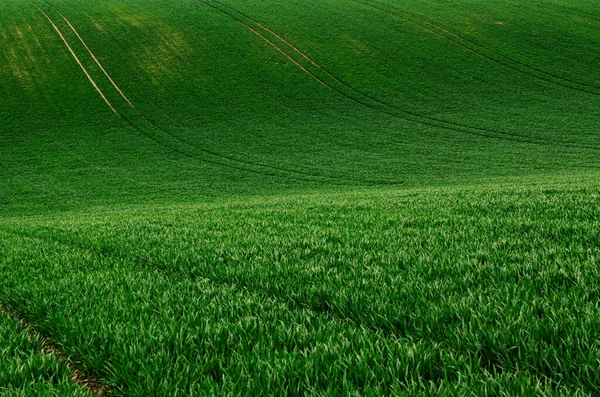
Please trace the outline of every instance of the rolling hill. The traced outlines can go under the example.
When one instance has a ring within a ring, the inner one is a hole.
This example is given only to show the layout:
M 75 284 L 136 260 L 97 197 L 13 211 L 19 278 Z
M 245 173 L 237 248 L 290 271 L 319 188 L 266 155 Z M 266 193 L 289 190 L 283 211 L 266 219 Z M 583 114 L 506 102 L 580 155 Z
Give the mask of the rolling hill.
M 0 281 L 1 332 L 8 336 L 0 355 L 15 374 L 0 379 L 0 393 L 84 394 L 103 387 L 114 395 L 267 394 L 355 395 L 432 393 L 593 394 L 598 393 L 598 304 L 600 117 L 600 5 L 581 0 L 499 1 L 335 0 L 312 1 L 218 0 L 88 0 L 5 0 L 0 3 Z M 32 348 L 60 352 L 54 364 Z M 88 389 L 68 383 L 73 370 L 80 386 L 93 379 Z

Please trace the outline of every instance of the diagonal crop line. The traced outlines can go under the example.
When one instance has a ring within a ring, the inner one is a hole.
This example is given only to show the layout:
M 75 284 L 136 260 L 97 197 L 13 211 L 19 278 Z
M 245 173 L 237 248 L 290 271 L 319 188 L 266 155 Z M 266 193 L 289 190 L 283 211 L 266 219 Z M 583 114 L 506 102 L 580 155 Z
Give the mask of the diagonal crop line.
M 174 140 L 178 147 L 172 144 L 168 144 L 160 140 L 154 135 L 150 134 L 127 119 L 124 120 L 142 134 L 155 143 L 160 146 L 168 149 L 175 153 L 191 159 L 197 159 L 210 164 L 217 165 L 232 169 L 279 178 L 291 181 L 300 181 L 330 185 L 345 186 L 353 186 L 357 183 L 367 185 L 371 185 L 384 183 L 389 184 L 401 184 L 401 182 L 389 181 L 372 181 L 317 174 L 265 164 L 242 160 L 229 156 L 189 143 L 166 131 L 158 126 L 150 120 L 142 113 L 139 110 L 135 109 L 139 116 L 148 124 L 149 128 L 159 132 Z M 216 157 L 218 160 L 211 159 L 204 157 L 198 157 L 190 153 L 198 150 L 210 156 Z M 292 175 L 286 175 L 282 173 L 287 173 Z M 229 161 L 229 163 L 223 161 Z
M 153 129 L 162 133 L 176 141 L 180 146 L 184 146 L 192 150 L 198 150 L 210 156 L 237 164 L 242 165 L 233 165 L 220 161 L 207 159 L 204 157 L 199 159 L 208 163 L 262 175 L 273 176 L 292 181 L 301 181 L 342 186 L 351 186 L 347 183 L 343 183 L 339 181 L 369 185 L 384 183 L 389 184 L 401 184 L 401 182 L 389 181 L 375 181 L 355 179 L 338 176 L 332 176 L 275 166 L 273 165 L 239 159 L 233 156 L 228 156 L 203 147 L 192 144 L 166 131 L 158 126 L 137 109 L 135 109 L 139 116 Z M 128 121 L 128 123 L 159 145 L 167 148 L 177 153 L 189 158 L 198 158 L 181 149 L 175 148 L 159 142 L 157 138 L 148 135 L 138 127 Z M 244 167 L 245 166 L 263 168 L 272 171 L 261 170 Z M 293 176 L 278 174 L 273 172 L 281 172 L 290 174 Z
M 337 88 L 325 82 L 300 64 L 281 48 L 234 15 L 218 6 L 204 2 L 208 5 L 228 15 L 250 31 L 265 41 L 290 60 L 302 70 L 323 85 L 352 101 L 396 118 L 413 121 L 423 124 L 441 128 L 452 129 L 452 128 L 440 126 L 431 122 L 428 123 L 423 121 L 413 120 L 402 117 L 396 114 L 379 108 L 369 103 L 363 99 L 358 99 L 354 96 Z M 382 105 L 386 107 L 392 107 L 363 93 L 343 82 L 331 74 L 306 55 L 290 45 L 298 54 L 312 63 L 320 70 L 324 72 L 330 77 L 350 90 L 350 92 L 356 93 L 363 97 L 374 100 L 378 105 Z M 440 120 L 433 119 L 415 114 L 409 111 L 398 109 L 407 114 L 416 117 L 423 117 L 438 122 Z M 223 4 L 215 1 L 213 2 L 223 6 Z M 467 132 L 469 131 L 456 130 L 462 132 Z M 237 9 L 236 13 L 241 14 Z M 281 40 L 287 44 L 285 40 Z
M 36 6 L 41 13 L 46 17 L 65 45 L 77 63 L 83 71 L 90 82 L 99 94 L 104 101 L 115 114 L 120 115 L 117 111 L 109 101 L 93 79 L 89 73 L 75 53 L 65 38 L 60 30 L 48 15 L 38 6 Z
M 157 137 L 157 134 L 152 134 L 128 119 L 124 118 L 125 121 L 145 137 L 155 143 L 157 146 L 165 148 L 174 153 L 193 160 L 199 160 L 206 163 L 231 169 L 259 175 L 263 175 L 280 178 L 290 181 L 298 181 L 333 184 L 343 186 L 347 186 L 347 184 L 340 183 L 339 181 L 321 181 L 317 179 L 305 178 L 294 174 L 303 174 L 299 171 L 290 171 L 271 166 L 262 166 L 265 168 L 269 168 L 273 170 L 272 172 L 246 167 L 261 166 L 252 162 L 238 160 L 188 143 L 169 133 L 157 126 L 140 113 L 139 115 L 148 123 L 149 128 L 164 134 L 175 141 L 176 144 L 167 143 Z M 221 160 L 221 161 L 192 154 L 195 150 L 199 150 L 209 155 Z M 294 176 L 285 175 L 276 173 L 275 171 L 287 171 Z M 321 177 L 320 175 L 312 175 L 307 173 L 308 176 Z M 233 164 L 222 161 L 227 160 L 233 162 Z M 323 178 L 329 178 L 324 175 Z
M 207 5 L 227 15 L 267 42 L 313 78 L 330 89 L 352 101 L 392 117 L 433 127 L 477 136 L 506 141 L 506 140 L 524 143 L 542 145 L 554 144 L 572 148 L 600 150 L 600 148 L 589 145 L 577 145 L 566 141 L 538 138 L 507 132 L 466 125 L 419 114 L 415 112 L 386 103 L 369 94 L 363 92 L 342 81 L 324 68 L 295 46 L 275 32 L 246 14 L 217 0 L 201 0 Z M 289 54 L 276 44 L 257 31 L 259 29 L 271 34 L 291 49 L 291 51 L 310 62 L 319 72 L 324 74 L 325 78 L 320 78 L 297 61 Z M 244 19 L 254 24 L 258 29 L 253 29 Z M 334 83 L 343 87 L 341 88 L 335 87 Z M 327 83 L 326 80 L 332 80 L 332 83 Z M 399 116 L 398 112 L 404 114 Z
M 324 86 L 328 87 L 328 85 L 319 78 L 313 74 L 305 68 L 294 59 L 275 44 L 264 36 L 252 28 L 241 21 L 236 21 L 261 38 L 291 61 L 303 71 L 309 75 L 314 79 Z
M 238 10 L 229 7 L 239 14 L 243 16 L 265 31 L 271 34 L 284 43 L 303 58 L 305 59 L 318 69 L 329 76 L 331 78 L 339 83 L 348 86 L 317 63 L 307 55 L 295 46 L 280 35 L 275 32 L 255 19 L 244 13 Z M 237 21 L 260 36 L 267 41 L 272 45 L 274 44 L 252 29 L 247 25 L 240 21 Z M 212 0 L 213 2 L 218 4 L 224 7 L 228 7 L 226 5 L 216 0 Z M 279 47 L 275 46 L 280 52 L 283 52 Z M 285 53 L 284 53 L 288 58 L 292 58 Z M 304 68 L 301 69 L 305 70 Z
M 583 9 L 563 5 L 550 3 L 545 1 L 541 1 L 533 0 L 533 2 L 537 5 L 548 7 L 561 10 L 564 12 L 567 11 L 570 13 L 577 13 L 584 17 L 593 21 L 600 21 L 600 15 L 587 11 L 581 10 Z
M 241 15 L 266 31 L 271 33 L 288 46 L 295 52 L 307 60 L 327 76 L 343 86 L 354 95 L 345 92 L 326 83 L 326 86 L 347 98 L 357 103 L 393 117 L 443 129 L 501 140 L 509 140 L 521 143 L 539 144 L 544 145 L 549 143 L 560 144 L 567 147 L 571 147 L 589 149 L 598 149 L 594 147 L 574 145 L 563 141 L 553 141 L 546 139 L 538 139 L 517 134 L 464 125 L 426 116 L 401 108 L 388 104 L 345 83 L 326 70 L 301 51 L 277 34 L 247 15 L 224 4 L 216 0 L 211 1 L 217 5 L 203 1 L 208 5 L 219 10 L 233 18 L 244 25 L 249 29 L 254 32 L 251 28 L 238 17 L 220 7 L 225 7 L 231 9 L 237 14 Z M 390 108 L 395 109 L 403 113 L 408 116 L 400 116 L 396 113 L 388 109 Z M 268 42 L 275 47 L 281 52 L 285 52 L 270 41 Z M 307 71 L 313 78 L 317 78 L 315 75 Z M 355 98 L 357 93 L 362 99 Z M 286 57 L 291 58 L 286 52 Z M 323 83 L 323 78 L 318 80 Z M 384 109 L 380 109 L 383 105 Z M 306 68 L 301 68 L 306 71 Z
M 385 5 L 376 1 L 350 0 L 388 13 L 396 16 L 407 22 L 417 25 L 425 30 L 490 61 L 515 71 L 558 86 L 594 95 L 599 95 L 600 86 L 585 83 L 559 76 L 532 65 L 526 63 L 510 57 L 500 52 L 482 45 L 457 33 L 419 16 L 391 5 Z M 505 62 L 486 54 L 485 51 L 505 60 Z M 460 42 L 462 41 L 479 49 L 478 51 Z M 514 65 L 515 64 L 527 70 L 524 70 Z M 408 16 L 417 20 L 406 17 Z M 454 39 L 446 35 L 454 37 Z
M 131 108 L 136 109 L 130 100 L 129 100 L 107 72 L 91 50 L 75 28 L 65 16 L 58 10 L 52 6 L 52 7 L 64 20 L 75 34 L 86 49 L 92 58 L 104 74 L 121 96 L 129 105 Z

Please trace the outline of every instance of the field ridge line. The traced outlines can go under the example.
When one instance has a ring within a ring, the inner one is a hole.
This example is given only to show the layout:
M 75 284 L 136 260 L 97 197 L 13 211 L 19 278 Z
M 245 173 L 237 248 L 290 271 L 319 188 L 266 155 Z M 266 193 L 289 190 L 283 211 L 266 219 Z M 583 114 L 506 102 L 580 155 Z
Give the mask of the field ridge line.
M 275 170 L 287 172 L 294 174 L 306 175 L 315 178 L 336 179 L 333 176 L 317 175 L 299 171 L 280 168 L 269 165 L 258 164 L 228 157 L 194 145 L 191 145 L 175 137 L 157 126 L 135 107 L 114 81 L 96 57 L 75 28 L 70 22 L 59 10 L 52 6 L 58 14 L 62 17 L 79 39 L 99 67 L 114 87 L 128 104 L 133 109 L 147 122 L 155 128 L 169 136 L 185 146 L 191 146 L 192 148 L 201 150 L 207 154 L 227 160 L 253 166 L 258 166 Z M 210 163 L 240 170 L 245 171 L 249 171 L 255 173 L 265 174 L 267 173 L 242 167 L 235 167 L 219 162 L 202 159 L 202 161 L 206 161 Z M 171 147 L 159 142 L 156 138 L 150 138 L 147 133 L 141 132 L 147 137 L 161 146 L 169 149 L 187 157 L 192 157 L 182 150 Z M 115 110 L 102 93 L 86 71 L 87 75 L 101 95 L 113 110 L 122 117 L 124 117 Z M 85 69 L 69 46 L 71 52 L 83 69 Z M 141 129 L 128 120 L 125 120 L 134 128 L 139 130 Z M 278 175 L 288 180 L 293 179 L 286 176 Z M 316 182 L 319 180 L 309 179 L 305 181 Z M 61 34 L 61 38 L 68 45 Z M 50 18 L 44 13 L 48 19 Z M 363 183 L 365 181 L 358 181 Z
M 251 27 L 243 22 L 237 19 L 237 22 L 265 41 L 286 57 L 303 71 L 324 86 L 329 87 L 326 83 L 306 69 L 306 68 L 299 63 L 288 54 L 275 44 L 267 38 Z
M 62 40 L 68 49 L 71 54 L 85 74 L 88 79 L 104 101 L 115 114 L 120 115 L 118 111 L 112 105 L 98 86 L 82 63 L 73 50 L 65 38 L 60 30 L 46 12 L 45 12 L 38 6 L 36 6 L 41 13 L 46 17 Z
M 429 32 L 438 36 L 481 57 L 522 74 L 559 86 L 593 95 L 600 95 L 598 91 L 592 90 L 600 90 L 599 86 L 585 83 L 560 76 L 506 55 L 496 50 L 489 48 L 429 20 L 391 5 L 385 4 L 378 2 L 368 2 L 360 0 L 352 0 L 352 1 L 389 13 L 405 21 L 416 25 Z M 433 30 L 434 29 L 443 32 L 480 49 L 480 51 L 476 50 Z M 506 60 L 502 61 L 484 53 L 481 50 L 486 51 Z M 532 71 L 523 70 L 506 62 L 508 61 Z M 407 14 L 418 21 L 405 17 Z M 406 15 L 399 14 L 402 12 Z
M 191 145 L 175 137 L 154 124 L 141 112 L 135 107 L 114 81 L 85 42 L 76 29 L 64 15 L 53 6 L 51 7 L 62 17 L 84 46 L 99 67 L 114 87 L 128 104 L 133 109 L 147 122 L 155 128 L 185 145 L 201 150 L 207 154 L 227 160 L 253 166 L 257 166 L 279 171 L 288 172 L 294 174 L 304 175 L 315 178 L 335 179 L 338 177 L 324 175 L 314 174 L 297 170 L 292 170 L 263 164 L 244 161 L 216 153 L 204 148 L 200 148 L 195 145 Z M 284 53 L 292 61 L 302 68 L 302 66 L 296 62 L 290 57 Z M 245 168 L 235 167 L 240 170 L 250 171 L 249 169 Z M 226 166 L 226 164 L 212 162 L 215 164 Z M 316 182 L 316 180 L 310 179 L 307 181 Z M 363 183 L 366 181 L 355 181 L 358 182 Z M 178 150 L 179 154 L 183 154 L 182 152 Z M 252 170 L 253 172 L 257 172 L 257 170 Z M 290 179 L 289 177 L 285 177 L 285 179 Z M 259 35 L 261 33 L 254 32 Z M 162 143 L 161 146 L 165 147 Z
M 544 6 L 565 11 L 578 13 L 580 17 L 581 16 L 585 18 L 596 22 L 600 21 L 600 15 L 587 11 L 585 11 L 579 8 L 575 8 L 563 5 L 546 2 L 542 1 L 542 2 L 534 0 L 533 2 L 538 5 Z
M 267 288 L 249 283 L 241 279 L 229 278 L 205 272 L 193 274 L 188 274 L 178 270 L 170 270 L 163 266 L 165 262 L 149 260 L 140 256 L 123 254 L 118 249 L 112 249 L 105 251 L 101 251 L 85 242 L 69 242 L 62 238 L 55 238 L 42 235 L 29 234 L 26 232 L 10 230 L 0 228 L 0 232 L 23 239 L 42 242 L 48 244 L 56 244 L 62 247 L 87 252 L 98 257 L 124 261 L 128 260 L 147 268 L 152 267 L 169 276 L 194 280 L 202 279 L 216 285 L 230 286 L 241 292 L 251 292 L 281 303 L 293 311 L 305 310 L 319 316 L 345 323 L 357 329 L 362 329 L 385 338 L 405 338 L 403 334 L 399 333 L 387 326 L 365 323 L 354 315 L 345 315 L 333 306 L 330 311 L 313 307 L 308 302 L 290 297 L 282 296 Z

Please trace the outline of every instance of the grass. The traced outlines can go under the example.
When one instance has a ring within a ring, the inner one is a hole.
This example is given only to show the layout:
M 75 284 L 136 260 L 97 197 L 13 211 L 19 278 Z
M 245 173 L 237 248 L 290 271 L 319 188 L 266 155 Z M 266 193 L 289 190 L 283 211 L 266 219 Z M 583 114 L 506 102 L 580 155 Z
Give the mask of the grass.
M 3 302 L 83 364 L 88 372 L 106 380 L 122 395 L 246 394 L 260 389 L 268 394 L 322 394 L 444 392 L 483 392 L 487 389 L 512 393 L 597 393 L 598 269 L 598 190 L 590 185 L 571 187 L 549 185 L 526 189 L 520 187 L 407 191 L 298 197 L 262 203 L 236 203 L 122 211 L 108 210 L 83 221 L 80 214 L 3 223 Z
M 548 55 L 524 40 L 506 49 L 497 42 L 509 43 L 508 33 L 530 31 L 517 23 L 538 9 L 505 1 L 494 7 L 471 1 L 469 7 L 479 7 L 470 15 L 457 15 L 456 7 L 429 6 L 408 2 L 396 3 L 344 1 L 310 2 L 285 2 L 274 7 L 257 2 L 190 2 L 142 4 L 133 0 L 117 3 L 60 1 L 41 4 L 101 90 L 122 116 L 116 116 L 94 89 L 50 23 L 32 3 L 13 0 L 3 5 L 4 56 L 11 59 L 3 69 L 2 83 L 11 96 L 3 101 L 3 154 L 0 165 L 5 179 L 2 211 L 8 213 L 65 209 L 112 203 L 168 202 L 211 197 L 257 195 L 328 190 L 355 186 L 468 184 L 475 180 L 590 170 L 596 166 L 598 92 L 594 91 L 596 52 L 588 47 L 598 42 L 597 30 L 548 10 L 539 33 L 565 60 L 561 71 L 553 64 L 539 65 Z M 112 85 L 62 16 L 66 17 L 137 111 L 132 108 Z M 555 33 L 548 24 L 559 19 L 562 29 Z M 586 70 L 577 79 L 563 71 Z M 502 18 L 503 26 L 490 23 Z
M 594 395 L 599 393 L 598 236 L 599 71 L 600 8 L 582 1 L 549 0 L 524 4 L 513 0 L 484 1 L 344 0 L 265 2 L 257 0 L 99 1 L 43 1 L 7 0 L 0 3 L 0 93 L 0 156 L 0 302 L 12 315 L 0 315 L 2 365 L 0 394 L 83 395 L 89 391 L 70 383 L 69 366 L 41 353 L 46 342 L 52 344 L 86 376 L 103 382 L 114 395 L 412 395 Z
M 71 374 L 65 363 L 58 360 L 54 357 L 44 354 L 43 340 L 37 334 L 28 335 L 20 323 L 9 318 L 3 312 L 0 318 L 0 360 L 2 364 L 0 375 L 0 395 L 5 396 L 84 396 L 91 395 L 78 386 L 71 383 Z

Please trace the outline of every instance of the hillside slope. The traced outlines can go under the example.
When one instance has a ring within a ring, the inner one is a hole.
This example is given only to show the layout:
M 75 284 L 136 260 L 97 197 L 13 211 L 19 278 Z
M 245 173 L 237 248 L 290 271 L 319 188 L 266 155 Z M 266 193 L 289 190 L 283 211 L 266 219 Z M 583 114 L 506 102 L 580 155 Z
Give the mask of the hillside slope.
M 347 0 L 266 2 L 258 1 L 89 1 L 84 4 L 67 0 L 35 3 L 21 0 L 8 0 L 0 4 L 0 120 L 0 199 L 4 213 L 20 208 L 70 208 L 106 203 L 162 201 L 361 186 L 429 184 L 572 172 L 598 167 L 600 106 L 600 12 L 594 5 L 553 1 L 539 3 L 467 1 L 459 7 L 446 0 L 424 5 L 416 1 Z
M 3 0 L 0 4 L 0 335 L 0 395 L 89 395 L 101 389 L 114 396 L 251 395 L 600 395 L 600 172 L 600 69 L 600 5 L 581 0 L 433 0 L 176 0 L 61 0 L 47 1 Z

